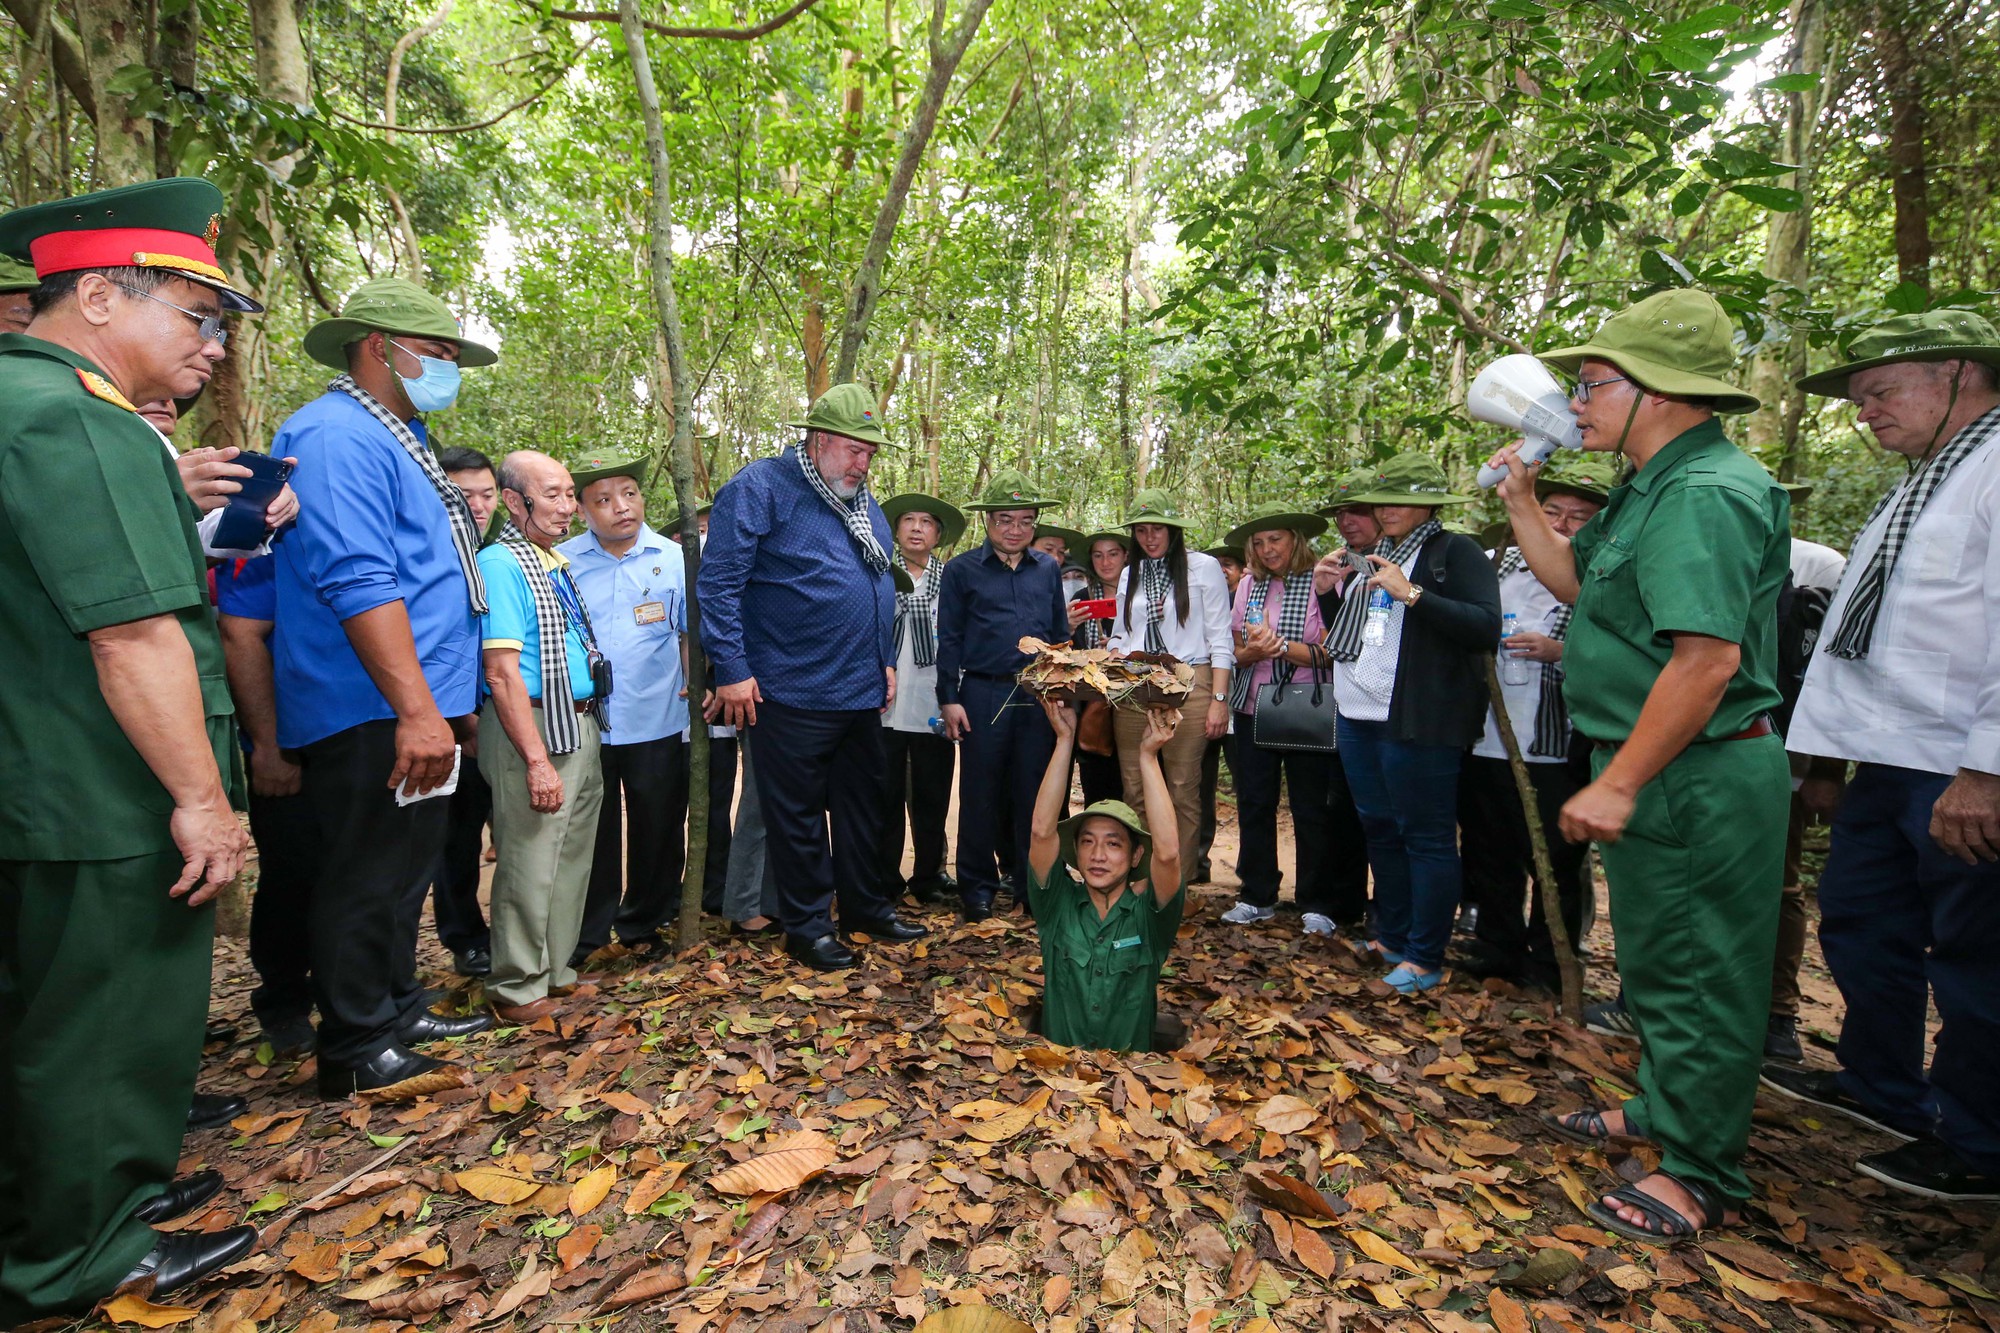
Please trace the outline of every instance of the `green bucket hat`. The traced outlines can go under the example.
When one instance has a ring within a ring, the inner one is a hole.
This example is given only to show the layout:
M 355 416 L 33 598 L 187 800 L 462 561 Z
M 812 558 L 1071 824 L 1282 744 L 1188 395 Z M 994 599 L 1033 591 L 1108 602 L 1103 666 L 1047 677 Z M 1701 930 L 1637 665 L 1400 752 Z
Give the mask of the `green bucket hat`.
M 1728 319 L 1713 296 L 1695 289 L 1674 289 L 1655 294 L 1606 319 L 1589 342 L 1538 353 L 1539 359 L 1574 374 L 1586 358 L 1612 363 L 1651 392 L 1713 399 L 1718 413 L 1745 413 L 1757 410 L 1762 402 L 1727 380 L 1737 360 Z
M 1124 825 L 1132 834 L 1140 850 L 1140 856 L 1130 876 L 1131 880 L 1145 879 L 1150 869 L 1151 837 L 1137 813 L 1125 802 L 1113 799 L 1099 801 L 1058 824 L 1061 860 L 1065 865 L 1076 864 L 1076 836 L 1085 821 L 1094 817 L 1108 817 Z
M 1117 530 L 1097 530 L 1086 535 L 1084 545 L 1084 553 L 1087 557 L 1090 549 L 1100 540 L 1107 540 L 1115 542 L 1129 554 L 1131 547 L 1131 537 L 1129 533 Z
M 1229 559 L 1240 565 L 1248 566 L 1244 549 L 1239 546 L 1220 545 L 1205 549 L 1202 553 L 1216 559 Z
M 830 387 L 812 405 L 804 420 L 782 423 L 787 426 L 810 431 L 821 431 L 884 447 L 895 447 L 883 432 L 877 418 L 875 397 L 864 385 L 848 382 Z
M 905 492 L 892 497 L 881 505 L 892 532 L 901 516 L 907 513 L 916 512 L 930 514 L 941 527 L 940 546 L 954 546 L 963 535 L 968 521 L 961 510 L 933 496 L 916 492 Z
M 1289 501 L 1266 501 L 1252 510 L 1247 520 L 1229 531 L 1223 539 L 1227 547 L 1246 549 L 1250 539 L 1256 532 L 1279 529 L 1296 530 L 1304 540 L 1309 541 L 1325 532 L 1328 526 L 1327 518 L 1302 512 Z
M 1794 509 L 1808 502 L 1813 494 L 1814 488 L 1813 483 L 1785 482 L 1778 483 L 1788 494 Z
M 682 524 L 682 513 L 678 508 L 668 521 L 665 530 L 671 532 L 678 532 Z M 709 515 L 713 507 L 712 502 L 704 502 L 697 507 L 696 512 L 697 519 Z
M 40 280 L 31 265 L 0 255 L 0 295 L 9 295 L 35 291 L 40 285 Z
M 460 348 L 459 364 L 463 369 L 492 365 L 499 359 L 496 351 L 466 338 L 459 322 L 441 299 L 405 278 L 383 277 L 365 282 L 348 297 L 339 316 L 322 319 L 310 328 L 303 339 L 304 350 L 314 361 L 339 370 L 347 369 L 346 347 L 374 332 L 452 342 Z
M 1370 488 L 1375 478 L 1375 468 L 1364 466 L 1352 470 L 1342 475 L 1336 483 L 1333 498 L 1317 510 L 1318 514 L 1331 518 L 1341 509 L 1357 503 L 1353 497 L 1365 494 Z
M 1029 479 L 1019 471 L 1010 469 L 994 473 L 979 499 L 964 506 L 967 511 L 988 512 L 1028 509 L 1040 510 L 1057 507 L 1059 500 L 1038 494 Z
M 1034 532 L 1034 540 L 1052 536 L 1060 538 L 1064 541 L 1068 555 L 1073 559 L 1081 559 L 1086 541 L 1085 534 L 1078 530 L 1058 525 L 1038 524 Z
M 1444 470 L 1435 460 L 1421 453 L 1407 451 L 1393 456 L 1373 470 L 1360 493 L 1343 498 L 1338 504 L 1442 506 L 1475 503 L 1474 498 L 1450 492 Z
M 1602 504 L 1608 503 L 1609 491 L 1618 484 L 1618 469 L 1610 456 L 1601 454 L 1581 454 L 1560 450 L 1553 460 L 1542 468 L 1535 478 L 1535 493 L 1539 499 L 1551 493 L 1568 493 Z
M 629 477 L 643 489 L 649 462 L 645 457 L 610 453 L 592 453 L 576 461 L 569 469 L 579 496 L 589 484 L 615 477 Z
M 1131 507 L 1119 525 L 1128 529 L 1140 524 L 1157 524 L 1186 530 L 1195 527 L 1193 521 L 1185 516 L 1179 505 L 1168 492 L 1162 489 L 1142 489 L 1135 494 Z
M 1977 361 L 2000 369 L 2000 335 L 1986 318 L 1967 310 L 1944 309 L 1894 317 L 1871 328 L 1842 345 L 1843 362 L 1797 381 L 1797 387 L 1809 394 L 1845 398 L 1850 376 L 1880 366 L 1902 362 L 1933 362 L 1957 359 Z

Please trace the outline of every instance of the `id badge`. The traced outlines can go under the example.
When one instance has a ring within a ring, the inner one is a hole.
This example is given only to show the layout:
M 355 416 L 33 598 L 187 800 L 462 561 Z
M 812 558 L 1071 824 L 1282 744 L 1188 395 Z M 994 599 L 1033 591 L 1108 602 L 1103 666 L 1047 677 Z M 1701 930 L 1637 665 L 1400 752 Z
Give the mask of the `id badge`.
M 666 609 L 664 603 L 656 600 L 637 604 L 634 608 L 635 622 L 640 625 L 648 625 L 661 622 L 666 619 Z

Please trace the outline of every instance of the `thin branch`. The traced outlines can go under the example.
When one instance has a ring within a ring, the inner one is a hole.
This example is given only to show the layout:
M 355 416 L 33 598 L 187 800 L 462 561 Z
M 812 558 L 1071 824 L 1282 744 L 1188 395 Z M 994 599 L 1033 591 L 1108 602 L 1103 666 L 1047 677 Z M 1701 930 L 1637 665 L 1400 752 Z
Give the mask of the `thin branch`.
M 598 34 L 592 34 L 588 41 L 579 47 L 574 58 L 539 88 L 496 113 L 478 121 L 449 126 L 433 127 L 417 127 L 368 121 L 329 107 L 329 112 L 336 118 L 361 128 L 395 133 L 437 135 L 466 133 L 489 128 L 544 97 L 562 81 L 598 40 Z
M 648 31 L 672 38 L 748 41 L 764 36 L 784 26 L 813 8 L 820 0 L 797 0 L 792 6 L 774 18 L 747 28 L 676 27 L 642 19 L 641 23 Z M 549 11 L 551 17 L 570 21 L 616 23 L 620 21 L 620 15 L 614 11 L 556 9 Z

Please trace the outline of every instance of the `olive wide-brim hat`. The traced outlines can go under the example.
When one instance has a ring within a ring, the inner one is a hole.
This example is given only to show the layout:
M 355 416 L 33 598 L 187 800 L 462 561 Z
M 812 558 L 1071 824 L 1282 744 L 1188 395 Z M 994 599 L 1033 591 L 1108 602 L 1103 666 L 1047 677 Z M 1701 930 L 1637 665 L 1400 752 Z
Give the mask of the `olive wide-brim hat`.
M 864 386 L 853 381 L 829 387 L 811 406 L 804 420 L 782 423 L 792 428 L 829 433 L 887 448 L 895 447 L 883 431 L 877 417 L 875 396 Z
M 1395 455 L 1377 467 L 1363 486 L 1361 493 L 1344 496 L 1337 502 L 1342 507 L 1355 504 L 1430 507 L 1476 503 L 1475 498 L 1451 492 L 1443 468 L 1429 456 L 1414 452 L 1404 452 Z
M 616 477 L 629 477 L 643 489 L 648 469 L 648 460 L 643 456 L 608 453 L 592 453 L 574 462 L 569 469 L 576 490 L 579 495 L 591 484 Z
M 1565 451 L 1558 453 L 1555 460 L 1544 466 L 1535 476 L 1534 487 L 1537 498 L 1545 498 L 1552 493 L 1567 493 L 1602 505 L 1608 503 L 1609 493 L 1618 483 L 1618 469 L 1611 456 L 1599 454 L 1572 455 Z
M 977 500 L 963 505 L 966 511 L 983 513 L 1030 509 L 1037 511 L 1057 507 L 1060 501 L 1052 497 L 1039 494 L 1028 477 L 1020 471 L 1009 469 L 995 472 Z
M 1324 533 L 1329 525 L 1325 517 L 1299 511 L 1289 501 L 1267 501 L 1253 509 L 1247 520 L 1228 531 L 1223 538 L 1224 546 L 1241 551 L 1246 549 L 1251 537 L 1258 532 L 1274 530 L 1290 530 L 1298 533 L 1302 540 L 1308 541 Z
M 1061 861 L 1067 866 L 1077 865 L 1076 836 L 1085 822 L 1094 817 L 1110 818 L 1125 826 L 1133 836 L 1140 854 L 1130 876 L 1133 881 L 1146 878 L 1150 872 L 1151 837 L 1139 815 L 1124 801 L 1112 799 L 1095 802 L 1079 813 L 1058 823 Z
M 1709 399 L 1719 414 L 1756 412 L 1762 401 L 1727 380 L 1737 361 L 1729 321 L 1713 295 L 1693 289 L 1674 289 L 1655 294 L 1606 319 L 1588 342 L 1537 353 L 1538 359 L 1576 375 L 1585 359 L 1598 359 L 1616 366 L 1642 387 L 1655 393 Z
M 931 495 L 915 492 L 906 492 L 893 496 L 880 506 L 893 531 L 901 515 L 914 512 L 927 514 L 937 521 L 941 530 L 940 545 L 948 547 L 956 544 L 965 531 L 968 520 L 960 509 Z
M 1966 310 L 1946 309 L 1899 316 L 1876 325 L 1842 345 L 1843 362 L 1797 380 L 1797 387 L 1808 394 L 1846 398 L 1850 377 L 1865 370 L 1902 362 L 1976 361 L 2000 369 L 2000 335 L 1986 318 Z
M 1130 529 L 1142 524 L 1153 524 L 1188 529 L 1196 526 L 1167 491 L 1148 488 L 1136 492 L 1131 507 L 1117 526 Z
M 460 323 L 441 299 L 408 279 L 385 277 L 369 280 L 354 291 L 344 303 L 340 315 L 319 320 L 305 334 L 302 347 L 313 360 L 337 370 L 347 370 L 346 348 L 373 332 L 454 343 L 459 349 L 458 365 L 465 369 L 492 365 L 498 361 L 497 352 L 465 336 Z
M 1083 551 L 1086 541 L 1085 534 L 1075 529 L 1053 524 L 1038 524 L 1035 529 L 1033 540 L 1038 540 L 1048 537 L 1057 537 L 1064 541 L 1067 552 L 1074 558 Z
M 41 281 L 32 266 L 0 255 L 0 295 L 9 295 L 36 291 Z

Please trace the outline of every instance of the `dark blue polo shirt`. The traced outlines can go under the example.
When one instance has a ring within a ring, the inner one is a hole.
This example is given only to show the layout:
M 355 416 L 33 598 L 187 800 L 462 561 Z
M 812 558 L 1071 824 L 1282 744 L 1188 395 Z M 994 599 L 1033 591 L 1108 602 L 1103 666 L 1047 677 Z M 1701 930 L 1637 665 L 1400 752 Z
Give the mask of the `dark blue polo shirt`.
M 1059 566 L 1053 558 L 1032 548 L 1024 552 L 1017 566 L 1010 567 L 987 542 L 948 561 L 940 586 L 937 635 L 938 695 L 940 705 L 958 702 L 961 672 L 998 676 L 1012 675 L 1030 660 L 1017 646 L 1020 638 L 1031 635 L 1051 643 L 1066 641 L 1070 634 Z

